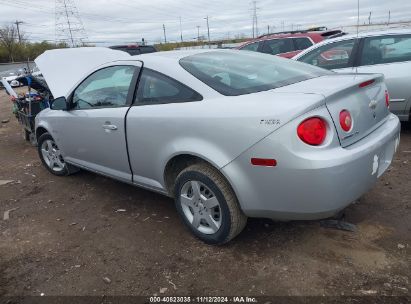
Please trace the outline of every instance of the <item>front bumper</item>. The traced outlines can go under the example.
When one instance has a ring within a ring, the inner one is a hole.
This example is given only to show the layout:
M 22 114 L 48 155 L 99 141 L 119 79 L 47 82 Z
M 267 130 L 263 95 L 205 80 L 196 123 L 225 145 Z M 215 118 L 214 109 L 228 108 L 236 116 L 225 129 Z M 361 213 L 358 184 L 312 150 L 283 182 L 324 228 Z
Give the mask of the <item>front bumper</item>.
M 241 155 L 222 169 L 222 173 L 226 176 L 233 187 L 244 213 L 251 217 L 261 217 L 282 220 L 306 220 L 326 218 L 334 215 L 357 199 L 369 190 L 390 165 L 394 154 L 399 144 L 400 132 L 400 123 L 398 118 L 391 113 L 386 122 L 372 133 L 347 148 L 338 147 L 326 149 L 307 149 L 303 151 L 295 150 L 296 144 L 289 132 L 295 133 L 296 127 L 292 124 L 277 131 Z M 250 165 L 250 158 L 255 157 L 271 157 L 276 158 L 279 164 L 275 167 L 258 167 Z

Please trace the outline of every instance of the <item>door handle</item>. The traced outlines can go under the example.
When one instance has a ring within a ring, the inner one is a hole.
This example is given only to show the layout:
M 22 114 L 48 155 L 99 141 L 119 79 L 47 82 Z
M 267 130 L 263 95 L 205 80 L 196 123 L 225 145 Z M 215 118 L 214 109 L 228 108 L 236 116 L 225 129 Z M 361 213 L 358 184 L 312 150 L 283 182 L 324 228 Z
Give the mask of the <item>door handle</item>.
M 111 130 L 114 131 L 118 129 L 116 125 L 108 124 L 104 124 L 103 127 L 103 129 L 107 130 Z

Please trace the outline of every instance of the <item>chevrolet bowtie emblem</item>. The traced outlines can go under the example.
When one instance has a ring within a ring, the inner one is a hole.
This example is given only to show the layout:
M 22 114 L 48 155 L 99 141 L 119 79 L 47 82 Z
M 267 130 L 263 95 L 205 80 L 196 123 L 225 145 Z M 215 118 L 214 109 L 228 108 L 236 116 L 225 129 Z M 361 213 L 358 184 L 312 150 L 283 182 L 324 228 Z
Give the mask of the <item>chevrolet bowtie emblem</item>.
M 374 110 L 376 107 L 378 103 L 376 100 L 371 100 L 369 104 L 369 108 Z

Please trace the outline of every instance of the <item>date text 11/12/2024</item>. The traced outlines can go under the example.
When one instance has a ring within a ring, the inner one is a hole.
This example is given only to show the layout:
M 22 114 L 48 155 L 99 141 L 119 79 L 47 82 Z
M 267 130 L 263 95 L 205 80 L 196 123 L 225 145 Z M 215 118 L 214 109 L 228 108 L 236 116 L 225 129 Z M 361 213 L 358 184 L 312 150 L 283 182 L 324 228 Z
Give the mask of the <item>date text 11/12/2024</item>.
M 256 298 L 252 297 L 235 296 L 231 297 L 206 296 L 198 296 L 194 297 L 186 296 L 178 297 L 180 296 L 154 296 L 149 298 L 149 303 L 256 303 L 258 302 Z

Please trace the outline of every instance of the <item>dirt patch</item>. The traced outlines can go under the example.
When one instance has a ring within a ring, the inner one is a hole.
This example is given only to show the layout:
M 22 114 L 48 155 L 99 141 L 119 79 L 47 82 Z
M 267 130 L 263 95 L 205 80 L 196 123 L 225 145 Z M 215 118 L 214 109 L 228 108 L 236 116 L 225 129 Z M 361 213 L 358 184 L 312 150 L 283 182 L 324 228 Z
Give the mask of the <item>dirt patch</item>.
M 14 180 L 19 182 L 0 187 L 0 295 L 146 295 L 159 294 L 160 288 L 167 288 L 165 295 L 335 295 L 362 295 L 368 292 L 391 295 L 410 295 L 411 251 L 411 152 L 411 126 L 403 125 L 399 150 L 389 171 L 382 177 L 374 188 L 346 210 L 346 219 L 357 225 L 357 232 L 353 233 L 323 228 L 316 222 L 275 223 L 267 220 L 251 219 L 243 233 L 229 244 L 222 247 L 207 246 L 193 238 L 178 219 L 172 200 L 163 196 L 86 172 L 63 178 L 52 176 L 41 166 L 36 149 L 23 141 L 20 127 L 10 114 L 11 105 L 4 93 L 0 90 L 0 119 L 11 118 L 10 122 L 0 126 L 0 179 Z M 18 207 L 7 221 L 3 221 L 3 212 Z M 115 212 L 124 208 L 126 212 Z

